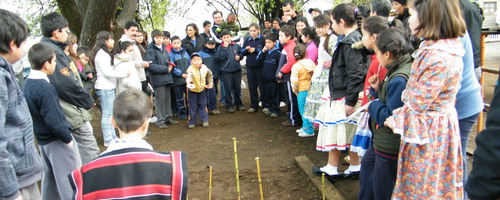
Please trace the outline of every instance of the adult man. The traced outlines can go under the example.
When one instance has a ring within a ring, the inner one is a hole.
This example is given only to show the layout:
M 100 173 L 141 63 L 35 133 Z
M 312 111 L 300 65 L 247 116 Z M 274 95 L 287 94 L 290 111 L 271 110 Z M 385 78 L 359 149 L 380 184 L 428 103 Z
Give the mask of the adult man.
M 134 51 L 133 58 L 137 72 L 141 81 L 142 85 L 142 91 L 146 93 L 147 91 L 147 84 L 145 72 L 144 68 L 148 68 L 149 66 L 149 62 L 144 62 L 142 58 L 142 56 L 138 47 L 135 42 L 136 32 L 137 34 L 138 28 L 139 26 L 137 22 L 133 21 L 130 21 L 125 24 L 124 29 L 124 33 L 120 39 L 119 41 L 121 42 L 126 41 L 132 42 L 134 47 Z
M 72 134 L 77 142 L 82 161 L 82 164 L 90 162 L 99 155 L 99 151 L 90 122 L 91 116 L 87 110 L 91 108 L 94 104 L 93 98 L 84 88 L 75 65 L 69 57 L 64 52 L 65 47 L 67 46 L 66 42 L 68 35 L 68 22 L 64 17 L 57 13 L 53 12 L 42 17 L 41 22 L 41 28 L 43 37 L 40 42 L 48 45 L 55 49 L 56 59 L 56 67 L 55 71 L 52 75 L 48 75 L 51 84 L 56 88 L 60 101 L 61 106 L 72 129 Z
M 41 179 L 43 168 L 42 162 L 34 144 L 33 124 L 27 104 L 26 100 L 17 81 L 11 64 L 20 60 L 23 56 L 23 47 L 29 34 L 29 29 L 27 24 L 20 17 L 13 13 L 0 8 L 0 23 L 2 26 L 0 33 L 2 40 L 0 40 L 0 199 L 40 199 L 40 192 L 37 185 L 37 181 Z
M 211 36 L 215 39 L 218 44 L 219 44 L 223 41 L 217 36 L 216 31 L 216 30 L 222 22 L 223 20 L 223 15 L 221 11 L 215 10 L 212 15 L 214 22 L 211 28 L 211 33 L 210 31 Z
M 210 33 L 211 27 L 212 25 L 210 21 L 207 20 L 203 22 L 203 26 L 204 32 L 199 35 L 203 37 L 205 38 L 205 39 L 209 37 L 210 37 Z
M 295 20 L 296 20 L 298 15 L 296 11 L 294 6 L 294 2 L 289 0 L 287 0 L 283 2 L 282 7 L 283 12 L 282 21 L 280 25 L 282 27 L 285 25 L 290 25 L 293 27 L 295 27 Z

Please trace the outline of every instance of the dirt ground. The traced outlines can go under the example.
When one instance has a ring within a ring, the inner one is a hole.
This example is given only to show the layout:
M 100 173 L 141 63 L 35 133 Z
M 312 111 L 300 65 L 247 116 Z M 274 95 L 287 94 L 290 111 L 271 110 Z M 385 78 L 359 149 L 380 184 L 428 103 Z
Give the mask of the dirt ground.
M 187 152 L 189 171 L 189 199 L 193 200 L 202 199 L 208 199 L 209 189 L 209 173 L 208 166 L 213 166 L 213 182 L 212 199 L 237 199 L 233 145 L 232 138 L 236 136 L 237 140 L 241 193 L 241 199 L 259 199 L 259 189 L 255 158 L 260 157 L 262 183 L 265 199 L 285 200 L 292 199 L 314 200 L 321 199 L 321 195 L 294 163 L 294 156 L 307 155 L 314 164 L 322 165 L 326 164 L 327 154 L 315 150 L 316 137 L 306 138 L 299 138 L 295 132 L 296 127 L 285 127 L 279 124 L 286 119 L 284 114 L 275 119 L 265 116 L 262 112 L 252 113 L 241 111 L 231 114 L 222 109 L 222 115 L 209 116 L 210 127 L 206 128 L 198 126 L 194 129 L 187 129 L 187 120 L 179 120 L 179 124 L 170 126 L 166 129 L 157 129 L 152 123 L 150 127 L 151 134 L 147 139 L 157 151 L 166 151 L 177 150 Z M 335 186 L 347 200 L 356 199 L 359 188 L 359 180 L 342 180 L 335 183 Z M 499 68 L 500 56 L 494 54 L 494 49 L 500 47 L 500 43 L 488 43 L 486 47 L 486 66 Z M 97 108 L 91 111 L 94 115 L 92 123 L 96 137 L 102 151 L 103 150 L 100 123 L 100 112 Z M 487 74 L 485 81 L 485 102 L 490 102 L 493 94 L 494 85 L 498 76 Z M 469 141 L 469 153 L 475 149 L 475 139 L 476 133 L 474 125 Z M 242 90 L 243 100 L 247 108 L 249 104 L 248 90 Z M 343 159 L 339 171 L 345 170 L 349 165 Z M 469 165 L 472 160 L 470 156 Z

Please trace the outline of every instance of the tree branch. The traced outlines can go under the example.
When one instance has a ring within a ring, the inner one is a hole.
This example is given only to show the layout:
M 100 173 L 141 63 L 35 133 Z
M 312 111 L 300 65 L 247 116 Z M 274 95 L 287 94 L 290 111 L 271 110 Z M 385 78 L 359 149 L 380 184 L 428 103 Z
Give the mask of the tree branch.
M 84 15 L 80 12 L 80 8 L 77 5 L 76 1 L 74 0 L 56 0 L 58 6 L 61 13 L 67 20 L 69 25 L 68 26 L 69 28 L 75 35 L 80 36 L 82 31 L 82 27 L 84 20 Z

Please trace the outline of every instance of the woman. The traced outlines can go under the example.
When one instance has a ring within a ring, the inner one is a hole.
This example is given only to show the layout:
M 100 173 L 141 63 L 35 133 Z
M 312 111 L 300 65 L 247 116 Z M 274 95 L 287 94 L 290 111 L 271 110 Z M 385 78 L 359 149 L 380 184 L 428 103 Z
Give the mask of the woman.
M 92 62 L 96 68 L 97 76 L 94 88 L 101 103 L 101 111 L 102 113 L 101 124 L 104 142 L 104 146 L 108 146 L 112 140 L 117 138 L 115 131 L 110 121 L 113 110 L 113 102 L 115 98 L 117 83 L 117 78 L 125 78 L 130 75 L 125 72 L 116 71 L 113 65 L 113 57 L 112 52 L 114 45 L 113 35 L 107 31 L 102 31 L 98 33 L 96 42 L 93 48 L 93 53 Z
M 182 48 L 186 49 L 187 53 L 191 56 L 194 52 L 198 52 L 202 50 L 203 47 L 205 42 L 204 38 L 200 36 L 198 32 L 199 30 L 196 25 L 197 24 L 191 23 L 186 26 L 185 32 L 186 30 L 186 36 L 182 41 Z
M 397 199 L 463 199 L 463 176 L 461 146 L 457 113 L 454 107 L 457 93 L 460 87 L 461 74 L 463 66 L 464 47 L 458 37 L 463 36 L 466 30 L 466 26 L 463 20 L 458 0 L 415 0 L 410 6 L 409 26 L 413 35 L 424 40 L 417 51 L 413 54 L 415 59 L 407 86 L 402 95 L 404 104 L 403 108 L 395 109 L 392 116 L 384 123 L 397 134 L 401 134 L 401 141 L 396 182 L 392 198 Z
M 303 17 L 297 17 L 295 24 L 296 32 L 296 37 L 298 42 L 302 44 L 305 44 L 303 40 L 302 39 L 301 34 L 302 36 L 302 31 L 304 28 L 309 27 L 309 24 L 307 18 Z

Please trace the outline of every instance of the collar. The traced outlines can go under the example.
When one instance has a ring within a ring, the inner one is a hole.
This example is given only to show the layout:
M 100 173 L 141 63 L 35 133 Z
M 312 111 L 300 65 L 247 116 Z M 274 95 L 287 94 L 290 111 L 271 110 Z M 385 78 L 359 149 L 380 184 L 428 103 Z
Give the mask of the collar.
M 135 140 L 122 140 L 118 138 L 110 142 L 109 146 L 108 147 L 105 151 L 101 153 L 101 155 L 113 151 L 129 148 L 143 148 L 151 150 L 153 150 L 153 147 L 143 139 Z
M 249 37 L 248 41 L 249 40 L 250 41 L 254 40 L 261 39 L 261 35 L 260 34 L 254 39 L 253 37 Z
M 48 80 L 47 74 L 44 73 L 38 70 L 31 70 L 31 71 L 28 77 L 26 78 L 33 79 L 43 79 L 50 83 L 49 78 Z
M 155 46 L 161 50 L 163 49 L 163 45 L 159 45 L 155 44 Z
M 125 34 L 124 33 L 120 39 L 120 41 L 125 41 L 134 42 L 132 39 Z

